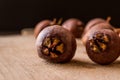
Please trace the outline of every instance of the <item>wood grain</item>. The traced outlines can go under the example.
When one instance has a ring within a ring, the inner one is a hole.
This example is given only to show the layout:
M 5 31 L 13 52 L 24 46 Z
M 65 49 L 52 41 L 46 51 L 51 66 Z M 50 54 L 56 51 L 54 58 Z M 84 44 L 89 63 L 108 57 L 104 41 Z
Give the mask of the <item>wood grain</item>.
M 47 62 L 44 60 L 38 57 L 36 49 L 34 43 L 35 45 L 35 40 L 33 36 L 31 35 L 27 36 L 17 35 L 9 35 L 7 36 L 0 36 L 0 80 L 120 80 L 120 58 L 112 64 L 111 65 L 103 66 L 96 64 L 91 61 L 86 54 L 85 48 L 82 44 L 80 40 L 77 40 L 77 45 L 78 43 L 76 54 L 73 59 L 69 63 L 61 64 L 56 64 Z

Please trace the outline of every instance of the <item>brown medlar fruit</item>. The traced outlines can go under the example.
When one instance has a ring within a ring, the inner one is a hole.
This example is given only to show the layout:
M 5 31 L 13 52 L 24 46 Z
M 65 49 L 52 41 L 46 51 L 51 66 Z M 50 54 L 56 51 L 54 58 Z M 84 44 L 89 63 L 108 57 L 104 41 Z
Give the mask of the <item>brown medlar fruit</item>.
M 84 26 L 83 22 L 78 19 L 74 18 L 71 18 L 67 20 L 62 24 L 63 28 L 64 28 L 70 31 L 75 37 L 76 38 L 81 38 L 82 32 L 83 34 Z
M 111 63 L 117 59 L 119 57 L 120 53 L 120 41 L 118 35 L 113 31 L 109 29 L 100 29 L 93 32 L 94 33 L 89 34 L 86 44 L 86 50 L 88 55 L 91 60 L 97 63 L 102 65 L 106 65 Z
M 41 21 L 35 26 L 34 33 L 35 38 L 37 38 L 38 34 L 46 27 L 51 25 L 54 24 L 51 20 L 44 20 L 42 21 Z
M 113 31 L 114 31 L 114 28 L 108 23 L 100 23 L 98 24 L 97 24 L 90 28 L 91 29 L 87 31 L 86 34 L 85 33 L 83 37 L 82 35 L 82 39 L 81 39 L 84 45 L 86 45 L 86 40 L 87 42 L 89 35 L 90 37 L 90 34 L 95 32 L 96 31 L 100 30 L 101 29 L 109 29 Z
M 115 31 L 118 35 L 120 38 L 120 28 L 116 28 L 114 29 Z
M 83 37 L 88 31 L 89 30 L 96 25 L 100 23 L 109 23 L 111 19 L 111 17 L 107 17 L 107 19 L 106 20 L 102 18 L 95 18 L 89 21 L 86 25 L 83 33 L 82 36 Z
M 47 27 L 40 32 L 37 38 L 36 43 L 38 54 L 40 57 L 48 61 L 52 62 L 61 63 L 70 61 L 74 55 L 76 50 L 76 41 L 73 35 L 67 30 L 58 25 L 55 25 Z
M 57 23 L 56 21 L 57 21 L 55 17 L 52 22 L 52 20 L 45 20 L 41 21 L 35 26 L 34 33 L 35 38 L 37 38 L 38 34 L 45 28 L 49 26 L 56 25 L 60 25 L 62 22 L 62 18 L 59 19 Z
M 86 24 L 83 34 L 82 35 L 83 37 L 85 33 L 89 30 L 91 29 L 89 28 L 91 28 L 95 25 L 100 23 L 105 22 L 105 20 L 101 18 L 95 18 L 91 20 Z

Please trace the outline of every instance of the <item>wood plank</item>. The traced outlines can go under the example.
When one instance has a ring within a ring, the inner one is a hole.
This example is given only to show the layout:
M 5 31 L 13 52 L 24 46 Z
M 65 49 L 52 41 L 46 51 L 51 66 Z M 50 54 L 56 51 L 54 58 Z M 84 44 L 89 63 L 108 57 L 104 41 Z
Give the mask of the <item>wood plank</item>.
M 77 48 L 76 54 L 72 60 L 72 61 L 69 62 L 65 64 L 56 64 L 47 62 L 44 60 L 38 57 L 37 52 L 35 46 L 35 40 L 33 36 L 31 35 L 24 36 L 20 35 L 10 35 L 8 36 L 0 36 L 0 80 L 120 80 L 120 58 L 112 64 L 111 65 L 103 66 L 96 64 L 91 61 L 86 54 L 85 48 L 82 44 L 80 40 L 77 40 L 78 47 Z

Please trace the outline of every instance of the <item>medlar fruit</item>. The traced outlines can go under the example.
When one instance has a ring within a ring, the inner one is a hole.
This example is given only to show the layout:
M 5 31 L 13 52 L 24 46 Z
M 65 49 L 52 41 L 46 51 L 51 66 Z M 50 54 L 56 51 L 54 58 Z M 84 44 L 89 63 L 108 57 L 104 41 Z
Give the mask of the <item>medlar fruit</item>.
M 45 27 L 55 24 L 53 21 L 49 20 L 44 20 L 42 21 L 41 21 L 35 26 L 34 33 L 35 38 L 37 38 L 38 35 Z
M 115 28 L 115 31 L 118 35 L 120 38 L 120 28 Z
M 96 25 L 100 23 L 109 23 L 111 19 L 111 17 L 107 17 L 107 19 L 106 20 L 102 18 L 95 18 L 89 21 L 86 25 L 83 33 L 82 36 L 84 36 L 88 31 L 89 30 Z
M 54 26 L 49 26 L 42 30 L 39 34 L 37 38 L 36 43 L 38 54 L 40 57 L 48 61 L 52 62 L 61 63 L 70 61 L 74 55 L 76 50 L 76 41 L 73 35 L 67 30 L 58 25 L 52 25 Z
M 111 63 L 117 59 L 119 57 L 120 53 L 120 41 L 118 35 L 113 31 L 109 29 L 101 29 L 97 30 L 89 34 L 86 44 L 86 50 L 88 55 L 91 60 L 97 63 L 102 65 L 106 65 Z
M 57 21 L 55 17 L 53 20 L 54 21 L 49 20 L 45 20 L 41 21 L 35 26 L 34 33 L 35 38 L 37 38 L 38 34 L 45 28 L 49 26 L 56 25 L 60 25 L 62 22 L 62 18 L 59 19 L 57 23 L 56 21 Z
M 74 18 L 71 18 L 67 20 L 62 24 L 63 28 L 64 28 L 70 31 L 75 37 L 76 38 L 81 38 L 82 32 L 83 34 L 84 26 L 83 22 L 78 19 Z
M 82 35 L 82 39 L 81 39 L 84 45 L 86 45 L 86 40 L 87 42 L 89 35 L 90 37 L 90 34 L 95 32 L 96 31 L 100 29 L 109 29 L 113 31 L 114 31 L 114 28 L 108 23 L 101 23 L 97 24 L 90 28 L 91 29 L 87 31 L 86 34 L 85 33 L 83 37 Z
M 85 33 L 91 28 L 95 25 L 100 23 L 105 22 L 105 20 L 101 18 L 95 18 L 91 20 L 86 24 L 83 34 L 82 35 L 83 37 Z

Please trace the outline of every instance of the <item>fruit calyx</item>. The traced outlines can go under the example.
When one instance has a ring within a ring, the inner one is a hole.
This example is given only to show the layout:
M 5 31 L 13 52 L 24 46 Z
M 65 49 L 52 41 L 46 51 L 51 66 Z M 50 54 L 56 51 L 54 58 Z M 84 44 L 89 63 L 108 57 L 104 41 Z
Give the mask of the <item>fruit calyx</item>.
M 43 42 L 42 47 L 42 53 L 47 56 L 50 56 L 51 58 L 55 58 L 59 57 L 59 55 L 63 54 L 64 50 L 64 45 L 62 41 L 63 40 L 59 40 L 61 39 L 57 37 L 46 37 Z
M 93 52 L 100 53 L 106 50 L 108 46 L 108 44 L 110 41 L 109 36 L 105 34 L 101 33 L 98 33 L 93 35 L 92 39 L 88 40 L 90 41 L 90 47 Z

